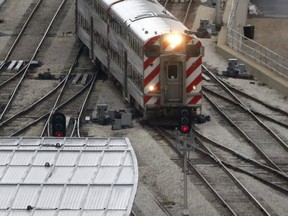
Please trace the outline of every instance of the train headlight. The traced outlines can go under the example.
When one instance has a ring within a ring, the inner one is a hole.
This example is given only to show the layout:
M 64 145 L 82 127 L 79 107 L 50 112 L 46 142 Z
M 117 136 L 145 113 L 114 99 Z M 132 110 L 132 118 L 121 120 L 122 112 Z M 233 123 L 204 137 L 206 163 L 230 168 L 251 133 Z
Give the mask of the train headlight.
M 149 92 L 154 93 L 157 91 L 157 87 L 153 85 L 151 85 L 148 87 L 149 91 Z
M 173 34 L 168 34 L 165 39 L 166 42 L 169 48 L 174 49 L 182 44 L 183 40 L 183 37 L 179 34 L 171 33 Z
M 155 87 L 152 85 L 149 86 L 149 91 L 152 91 L 150 92 L 154 91 Z

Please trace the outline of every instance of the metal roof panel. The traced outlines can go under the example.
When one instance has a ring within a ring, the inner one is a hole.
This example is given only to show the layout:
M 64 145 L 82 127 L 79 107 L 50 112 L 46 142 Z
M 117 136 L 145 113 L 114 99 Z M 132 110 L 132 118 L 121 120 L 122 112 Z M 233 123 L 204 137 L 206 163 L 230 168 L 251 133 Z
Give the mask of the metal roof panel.
M 86 201 L 84 207 L 86 209 L 102 209 L 107 208 L 111 191 L 111 187 L 109 186 L 91 186 L 88 193 Z
M 51 169 L 48 167 L 43 167 L 45 166 L 40 167 L 38 166 L 34 166 L 36 167 L 31 167 L 28 174 L 25 178 L 24 183 L 32 184 L 36 183 L 40 184 L 45 181 Z
M 0 209 L 5 209 L 9 208 L 13 198 L 16 192 L 17 189 L 18 188 L 12 185 L 0 185 Z
M 55 167 L 52 172 L 51 172 L 49 177 L 47 181 L 47 183 L 64 184 L 69 183 L 69 179 L 72 177 L 74 169 L 74 167 Z
M 5 165 L 9 163 L 13 155 L 13 151 L 7 150 L 9 151 L 2 151 L 0 159 L 0 165 Z
M 48 209 L 55 209 L 59 208 L 60 204 L 61 197 L 62 193 L 64 190 L 64 186 L 62 185 L 44 185 L 42 189 L 41 187 L 41 193 L 38 199 L 37 205 L 37 208 Z
M 73 176 L 71 180 L 71 183 L 81 183 L 88 184 L 93 182 L 93 179 L 98 169 L 97 167 L 77 167 L 76 171 L 75 171 Z
M 64 195 L 62 199 L 60 208 L 63 209 L 81 209 L 85 200 L 88 188 L 85 184 L 85 186 L 78 186 L 72 185 L 66 187 Z
M 12 166 L 14 167 L 9 167 L 6 171 L 3 177 L 0 182 L 3 183 L 13 183 L 22 182 L 22 179 L 27 170 L 27 167 L 25 166 Z
M 46 216 L 66 216 L 91 215 L 95 216 L 100 215 L 128 215 L 131 211 L 137 188 L 138 180 L 138 167 L 136 157 L 128 138 L 116 138 L 111 138 L 69 138 L 10 138 L 0 138 L 0 159 L 0 216 L 4 215 L 15 216 L 21 215 Z M 28 206 L 32 207 L 33 211 L 27 211 Z
M 116 178 L 118 174 L 119 168 L 117 167 L 100 167 L 98 172 L 97 173 L 96 177 L 94 181 L 94 184 L 104 184 L 104 183 L 108 184 L 112 184 L 114 183 Z
M 100 159 L 102 155 L 102 151 L 94 152 L 96 151 L 91 152 L 93 151 L 87 151 L 85 152 L 86 151 L 82 152 L 82 154 L 78 164 L 78 166 L 98 166 L 100 162 Z
M 33 166 L 34 165 L 44 166 L 46 164 L 44 163 L 49 163 L 51 165 L 55 163 L 55 159 L 58 152 L 58 151 L 53 150 L 55 151 L 38 151 L 36 156 L 33 162 Z
M 12 208 L 17 209 L 27 209 L 27 207 L 28 205 L 33 206 L 35 206 L 37 200 L 38 194 L 40 190 L 40 186 L 38 185 L 20 185 L 12 205 Z

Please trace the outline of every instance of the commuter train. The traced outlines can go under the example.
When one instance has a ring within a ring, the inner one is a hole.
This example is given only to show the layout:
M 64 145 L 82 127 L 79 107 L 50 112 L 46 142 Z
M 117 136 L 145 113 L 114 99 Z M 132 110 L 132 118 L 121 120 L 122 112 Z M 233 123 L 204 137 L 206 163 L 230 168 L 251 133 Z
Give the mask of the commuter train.
M 175 112 L 179 111 L 180 107 L 187 106 L 195 113 L 201 114 L 202 86 L 202 73 L 201 68 L 203 52 L 203 48 L 201 42 L 178 20 L 159 3 L 155 0 L 76 0 L 76 33 L 79 38 L 88 48 L 92 61 L 101 65 L 109 76 L 120 84 L 123 96 L 129 102 L 136 106 L 143 114 L 144 119 L 148 119 L 155 116 L 164 117 L 175 116 Z

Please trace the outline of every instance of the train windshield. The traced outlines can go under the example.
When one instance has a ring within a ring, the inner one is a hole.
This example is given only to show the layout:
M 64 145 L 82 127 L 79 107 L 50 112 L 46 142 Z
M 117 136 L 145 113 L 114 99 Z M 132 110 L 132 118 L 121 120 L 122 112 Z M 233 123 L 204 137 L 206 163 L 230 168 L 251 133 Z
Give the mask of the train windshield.
M 168 71 L 167 76 L 168 74 L 168 79 L 177 79 L 178 77 L 178 66 L 176 65 L 169 65 L 168 67 Z

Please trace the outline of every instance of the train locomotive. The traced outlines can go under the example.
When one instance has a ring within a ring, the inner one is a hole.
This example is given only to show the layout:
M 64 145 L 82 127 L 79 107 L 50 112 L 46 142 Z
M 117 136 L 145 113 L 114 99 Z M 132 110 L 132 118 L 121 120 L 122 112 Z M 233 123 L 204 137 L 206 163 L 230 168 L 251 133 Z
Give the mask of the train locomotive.
M 120 84 L 123 96 L 129 102 L 136 106 L 143 114 L 144 119 L 173 116 L 178 111 L 180 107 L 187 106 L 191 108 L 196 113 L 201 113 L 202 85 L 202 75 L 201 68 L 203 52 L 203 47 L 200 41 L 178 20 L 159 3 L 155 0 L 76 0 L 76 33 L 79 38 L 89 49 L 90 58 L 95 62 L 100 62 L 107 74 Z

